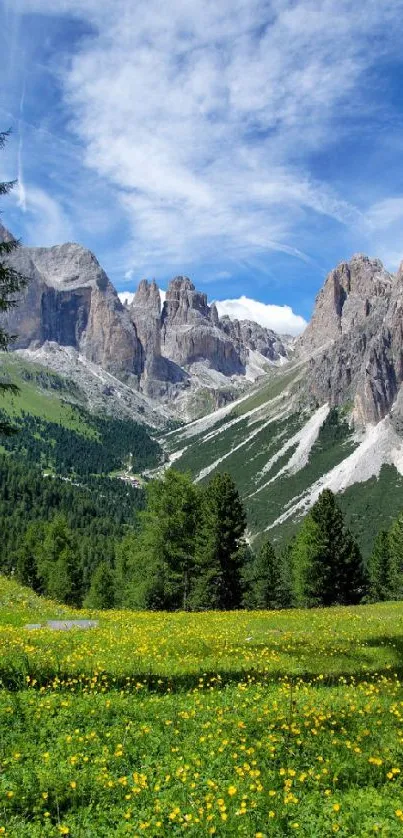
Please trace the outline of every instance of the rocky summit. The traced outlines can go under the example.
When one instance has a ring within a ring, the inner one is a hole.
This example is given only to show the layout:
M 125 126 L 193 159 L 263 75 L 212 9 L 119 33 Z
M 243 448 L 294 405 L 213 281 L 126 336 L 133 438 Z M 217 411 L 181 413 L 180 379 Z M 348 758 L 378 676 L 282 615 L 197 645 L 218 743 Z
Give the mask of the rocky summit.
M 396 275 L 389 274 L 378 259 L 371 259 L 358 253 L 348 262 L 343 262 L 329 274 L 317 298 L 312 320 L 295 346 L 298 354 L 309 359 L 307 382 L 310 395 L 316 401 L 338 405 L 352 403 L 355 421 L 359 423 L 377 422 L 387 415 L 396 399 L 403 380 L 403 335 L 402 331 L 403 271 L 402 265 Z
M 178 275 L 169 284 L 163 306 L 156 281 L 141 280 L 131 304 L 122 304 L 115 289 L 94 255 L 78 244 L 68 243 L 48 248 L 20 247 L 10 257 L 13 266 L 30 280 L 17 306 L 7 315 L 6 328 L 17 337 L 14 348 L 30 353 L 41 350 L 40 362 L 66 371 L 66 359 L 77 357 L 109 374 L 156 405 L 165 405 L 172 414 L 187 420 L 208 413 L 234 400 L 256 380 L 262 381 L 278 367 L 298 363 L 304 371 L 300 377 L 299 394 L 300 404 L 305 407 L 350 405 L 355 425 L 378 422 L 390 414 L 396 428 L 400 427 L 403 398 L 399 391 L 403 380 L 403 332 L 402 327 L 403 267 L 394 275 L 386 271 L 380 260 L 357 254 L 331 271 L 317 297 L 311 322 L 297 341 L 282 337 L 256 323 L 219 317 L 216 308 L 188 277 Z M 6 227 L 0 226 L 0 235 L 2 239 L 12 238 Z M 55 350 L 69 348 L 63 356 Z
M 250 380 L 266 373 L 270 365 L 283 362 L 287 357 L 287 343 L 271 331 L 252 323 L 232 322 L 227 318 L 219 319 L 215 305 L 208 306 L 206 295 L 198 291 L 188 277 L 179 276 L 170 281 L 163 307 L 156 282 L 141 280 L 131 306 L 122 304 L 116 291 L 94 255 L 78 244 L 69 243 L 47 248 L 22 246 L 9 257 L 12 265 L 30 280 L 16 307 L 7 315 L 6 328 L 18 337 L 13 345 L 15 349 L 32 351 L 42 348 L 41 361 L 53 366 L 59 362 L 54 347 L 71 347 L 85 360 L 96 365 L 152 399 L 177 406 L 177 413 L 186 417 L 213 408 L 232 399 Z M 5 239 L 11 235 L 2 226 L 0 236 Z

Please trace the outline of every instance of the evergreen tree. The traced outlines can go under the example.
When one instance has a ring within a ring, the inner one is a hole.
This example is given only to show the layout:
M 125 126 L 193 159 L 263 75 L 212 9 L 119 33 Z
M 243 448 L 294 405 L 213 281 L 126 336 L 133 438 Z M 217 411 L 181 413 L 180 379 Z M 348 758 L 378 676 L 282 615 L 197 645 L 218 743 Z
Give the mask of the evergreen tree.
M 72 605 L 80 605 L 82 596 L 82 572 L 78 556 L 78 546 L 74 535 L 67 525 L 65 517 L 58 514 L 45 528 L 43 547 L 38 564 L 38 574 L 46 594 L 53 599 Z
M 215 475 L 203 491 L 201 517 L 197 541 L 197 555 L 198 576 L 193 589 L 191 599 L 193 608 L 202 608 L 231 609 L 240 607 L 242 598 L 241 569 L 243 538 L 246 526 L 246 517 L 244 508 L 235 484 L 228 473 Z
M 128 580 L 124 604 L 137 608 L 147 608 L 173 610 L 180 609 L 186 610 L 189 606 L 189 598 L 194 572 L 195 535 L 199 513 L 199 490 L 193 485 L 189 476 L 170 469 L 165 472 L 163 479 L 150 482 L 146 490 L 146 510 L 140 514 L 141 522 L 138 537 L 123 549 L 122 560 L 127 547 L 132 550 L 130 558 L 126 558 Z M 120 573 L 122 566 L 119 562 Z
M 272 545 L 267 538 L 263 543 L 258 554 L 254 559 L 250 570 L 248 590 L 244 596 L 243 602 L 246 607 L 256 609 L 275 609 L 280 607 L 281 593 L 280 595 L 281 580 L 279 563 Z
M 90 589 L 83 603 L 84 607 L 98 610 L 103 609 L 111 609 L 114 605 L 114 577 L 111 568 L 107 562 L 103 561 L 96 568 L 92 577 Z
M 281 552 L 279 562 L 279 581 L 278 596 L 279 606 L 284 609 L 293 607 L 293 595 L 292 591 L 293 583 L 293 577 L 292 558 L 295 535 Z
M 293 596 L 296 605 L 311 607 L 316 605 L 353 604 L 361 600 L 365 592 L 365 578 L 360 553 L 357 545 L 350 533 L 344 526 L 342 513 L 337 504 L 333 493 L 329 490 L 324 490 L 306 517 L 295 540 L 292 551 L 293 579 Z
M 403 599 L 403 512 L 391 527 L 389 535 L 389 552 L 390 556 L 388 576 L 389 580 L 388 584 L 389 588 L 390 598 L 397 600 Z
M 372 552 L 369 558 L 367 567 L 368 579 L 368 595 L 370 600 L 374 602 L 384 601 L 392 598 L 389 589 L 389 574 L 391 558 L 389 535 L 386 530 L 380 530 L 375 539 Z
M 22 290 L 26 283 L 25 278 L 20 275 L 8 262 L 7 257 L 19 246 L 19 242 L 12 238 L 7 237 L 6 240 L 0 240 L 0 314 L 6 312 L 17 304 L 16 294 Z M 0 327 L 0 351 L 5 351 L 13 338 L 4 328 Z M 7 391 L 18 392 L 18 388 L 12 383 L 5 380 L 0 380 L 0 395 Z M 10 182 L 0 182 L 0 195 L 7 195 L 15 185 L 15 181 Z M 7 435 L 14 433 L 14 428 L 6 421 L 0 421 L 0 433 Z M 0 149 L 3 148 L 10 132 L 0 132 Z
M 30 587 L 37 593 L 41 593 L 43 589 L 40 578 L 38 574 L 38 564 L 43 550 L 44 532 L 44 523 L 31 523 L 26 530 L 20 549 L 17 554 L 16 573 L 17 578 L 21 583 Z

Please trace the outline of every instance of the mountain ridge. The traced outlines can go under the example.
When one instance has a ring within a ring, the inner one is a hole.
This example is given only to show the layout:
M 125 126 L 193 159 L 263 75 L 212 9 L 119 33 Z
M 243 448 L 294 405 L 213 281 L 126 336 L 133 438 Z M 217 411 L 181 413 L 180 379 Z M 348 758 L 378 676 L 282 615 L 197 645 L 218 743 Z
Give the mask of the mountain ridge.
M 131 305 L 123 305 L 115 289 L 94 255 L 78 244 L 67 243 L 47 248 L 19 248 L 10 257 L 10 263 L 30 280 L 16 307 L 5 318 L 5 327 L 18 336 L 13 348 L 31 352 L 42 348 L 42 361 L 52 367 L 55 361 L 54 345 L 69 347 L 90 363 L 98 365 L 103 371 L 113 375 L 138 392 L 157 402 L 167 404 L 169 412 L 192 419 L 192 412 L 204 412 L 230 400 L 252 380 L 265 373 L 271 364 L 284 362 L 288 353 L 283 341 L 272 331 L 252 323 L 219 319 L 216 306 L 207 304 L 207 296 L 197 290 L 188 277 L 176 277 L 170 282 L 163 308 L 156 283 L 141 280 Z M 12 237 L 3 226 L 0 235 Z

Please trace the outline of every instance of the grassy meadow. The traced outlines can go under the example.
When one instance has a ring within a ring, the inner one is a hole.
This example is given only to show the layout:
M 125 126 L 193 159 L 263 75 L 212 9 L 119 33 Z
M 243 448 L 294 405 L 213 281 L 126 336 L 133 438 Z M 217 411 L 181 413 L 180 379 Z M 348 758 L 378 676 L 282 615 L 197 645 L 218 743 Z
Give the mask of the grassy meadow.
M 69 835 L 74 837 L 207 835 L 256 837 L 298 835 L 303 836 L 399 836 L 403 834 L 403 687 L 403 603 L 309 611 L 183 614 L 112 612 L 77 612 L 41 599 L 14 582 L 0 578 L 0 834 L 16 838 Z M 66 616 L 98 617 L 99 628 L 56 633 L 46 628 L 28 632 L 23 625 Z

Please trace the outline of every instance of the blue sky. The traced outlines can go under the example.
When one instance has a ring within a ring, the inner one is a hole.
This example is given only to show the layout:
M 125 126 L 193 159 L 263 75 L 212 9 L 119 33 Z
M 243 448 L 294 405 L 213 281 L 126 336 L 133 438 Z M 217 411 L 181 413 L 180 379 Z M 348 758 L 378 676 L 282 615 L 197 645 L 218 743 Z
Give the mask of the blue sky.
M 94 251 L 119 290 L 132 290 L 142 276 L 155 277 L 163 288 L 174 274 L 186 274 L 214 300 L 248 298 L 252 316 L 254 300 L 271 305 L 266 315 L 271 326 L 297 331 L 301 326 L 291 312 L 308 319 L 317 292 L 330 268 L 359 250 L 378 257 L 393 271 L 403 256 L 403 66 L 402 62 L 403 0 L 270 0 L 101 0 L 0 0 L 1 129 L 12 126 L 14 134 L 0 160 L 0 178 L 19 176 L 19 187 L 2 206 L 4 223 L 27 244 L 48 245 L 75 239 Z

